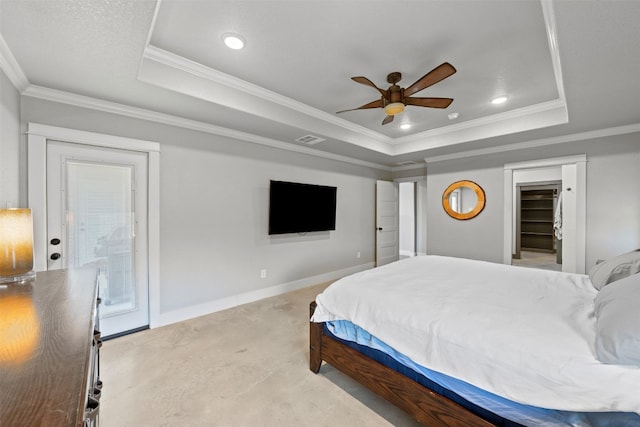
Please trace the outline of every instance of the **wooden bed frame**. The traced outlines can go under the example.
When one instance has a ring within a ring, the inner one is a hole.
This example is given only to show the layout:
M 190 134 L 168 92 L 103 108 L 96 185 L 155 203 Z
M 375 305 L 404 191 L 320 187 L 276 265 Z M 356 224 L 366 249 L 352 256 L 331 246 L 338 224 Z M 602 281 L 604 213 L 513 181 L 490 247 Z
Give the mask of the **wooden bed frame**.
M 325 334 L 321 323 L 310 322 L 310 370 L 315 373 L 319 372 L 323 360 L 411 415 L 422 424 L 431 427 L 439 426 L 454 427 L 471 426 L 475 427 L 492 426 L 495 425 L 481 418 L 449 399 L 436 393 L 424 386 L 385 366 Z M 310 306 L 310 315 L 315 311 L 316 303 L 312 302 Z

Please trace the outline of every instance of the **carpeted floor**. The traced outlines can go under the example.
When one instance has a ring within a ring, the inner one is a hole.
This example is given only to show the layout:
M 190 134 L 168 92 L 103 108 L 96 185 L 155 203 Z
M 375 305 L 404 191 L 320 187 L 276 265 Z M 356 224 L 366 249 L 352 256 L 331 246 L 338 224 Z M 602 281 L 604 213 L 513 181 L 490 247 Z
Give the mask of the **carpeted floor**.
M 327 284 L 304 289 L 176 324 L 137 333 L 105 342 L 101 354 L 101 376 L 105 384 L 100 406 L 100 427 L 167 426 L 380 426 L 419 426 L 409 416 L 327 365 L 316 376 L 308 368 L 308 305 Z

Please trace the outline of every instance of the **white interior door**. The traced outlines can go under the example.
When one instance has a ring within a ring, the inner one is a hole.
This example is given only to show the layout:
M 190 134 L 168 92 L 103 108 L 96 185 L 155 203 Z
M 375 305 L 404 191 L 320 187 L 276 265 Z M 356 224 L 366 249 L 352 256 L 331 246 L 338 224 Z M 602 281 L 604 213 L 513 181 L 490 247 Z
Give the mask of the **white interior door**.
M 385 181 L 377 181 L 376 186 L 376 266 L 380 266 L 395 261 L 399 260 L 399 191 L 397 183 Z
M 149 326 L 147 246 L 147 158 L 146 153 L 51 141 L 47 145 L 47 270 L 92 266 L 98 271 L 99 294 L 102 300 L 100 312 L 102 334 L 106 336 Z

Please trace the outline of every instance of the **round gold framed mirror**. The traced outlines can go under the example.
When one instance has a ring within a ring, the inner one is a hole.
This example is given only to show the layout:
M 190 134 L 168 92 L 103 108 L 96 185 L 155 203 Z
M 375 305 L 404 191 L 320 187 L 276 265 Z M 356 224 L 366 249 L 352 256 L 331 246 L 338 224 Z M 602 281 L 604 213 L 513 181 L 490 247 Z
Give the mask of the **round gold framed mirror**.
M 483 189 L 476 183 L 468 180 L 463 180 L 452 183 L 443 193 L 442 200 L 443 207 L 447 214 L 453 218 L 460 220 L 467 220 L 475 217 L 484 209 L 485 203 L 485 194 Z

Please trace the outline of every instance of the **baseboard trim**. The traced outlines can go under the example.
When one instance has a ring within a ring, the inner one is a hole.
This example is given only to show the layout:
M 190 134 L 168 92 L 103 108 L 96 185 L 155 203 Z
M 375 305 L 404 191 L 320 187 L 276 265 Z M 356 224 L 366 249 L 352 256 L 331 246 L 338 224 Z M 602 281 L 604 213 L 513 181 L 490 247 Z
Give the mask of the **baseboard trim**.
M 169 311 L 164 313 L 160 313 L 157 324 L 150 325 L 152 329 L 158 327 L 164 326 L 198 317 L 263 299 L 333 280 L 361 271 L 373 268 L 375 263 L 370 262 L 368 263 L 354 266 L 343 269 L 282 284 L 215 300 L 200 304 Z

